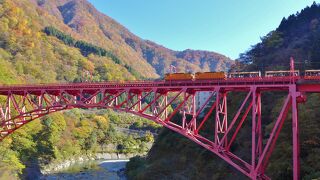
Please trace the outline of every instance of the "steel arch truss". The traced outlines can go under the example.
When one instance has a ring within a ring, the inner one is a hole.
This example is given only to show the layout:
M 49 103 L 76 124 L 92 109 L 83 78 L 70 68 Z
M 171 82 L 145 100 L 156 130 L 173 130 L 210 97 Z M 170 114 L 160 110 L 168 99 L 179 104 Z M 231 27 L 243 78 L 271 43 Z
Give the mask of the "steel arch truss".
M 181 134 L 214 153 L 248 177 L 254 179 L 269 179 L 265 174 L 268 162 L 285 120 L 290 109 L 292 110 L 293 134 L 293 145 L 294 177 L 299 178 L 299 156 L 298 133 L 297 98 L 301 98 L 301 94 L 296 91 L 296 85 L 281 86 L 281 90 L 287 93 L 280 112 L 266 141 L 264 134 L 263 135 L 261 110 L 262 104 L 261 95 L 266 88 L 255 85 L 251 85 L 243 88 L 226 86 L 215 86 L 211 88 L 206 87 L 205 89 L 191 88 L 186 86 L 170 88 L 155 87 L 95 88 L 83 88 L 68 90 L 69 89 L 52 90 L 48 89 L 40 90 L 8 91 L 0 96 L 0 117 L 1 121 L 0 138 L 1 140 L 19 128 L 33 120 L 51 113 L 68 109 L 77 108 L 109 108 L 120 111 L 131 113 L 154 121 L 176 132 Z M 234 143 L 245 123 L 250 127 L 251 145 L 250 157 L 246 159 L 238 157 L 232 149 Z M 228 94 L 239 91 L 246 93 L 238 109 L 232 118 L 228 113 Z M 200 107 L 196 102 L 197 95 L 204 91 L 211 92 Z M 176 114 L 180 114 L 180 119 L 174 118 Z M 207 132 L 213 132 L 209 135 Z

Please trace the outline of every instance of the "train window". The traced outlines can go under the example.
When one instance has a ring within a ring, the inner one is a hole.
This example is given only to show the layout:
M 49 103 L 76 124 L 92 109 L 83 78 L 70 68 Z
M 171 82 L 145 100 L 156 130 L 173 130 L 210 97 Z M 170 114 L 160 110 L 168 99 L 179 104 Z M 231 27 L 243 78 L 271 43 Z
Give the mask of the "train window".
M 292 76 L 292 71 L 266 71 L 265 76 L 268 77 L 285 77 Z M 295 76 L 299 76 L 299 71 L 297 70 L 293 72 L 294 77 Z
M 306 70 L 305 72 L 305 76 L 320 76 L 320 70 Z
M 260 71 L 258 72 L 235 72 L 229 73 L 229 78 L 252 78 L 261 77 L 261 73 Z

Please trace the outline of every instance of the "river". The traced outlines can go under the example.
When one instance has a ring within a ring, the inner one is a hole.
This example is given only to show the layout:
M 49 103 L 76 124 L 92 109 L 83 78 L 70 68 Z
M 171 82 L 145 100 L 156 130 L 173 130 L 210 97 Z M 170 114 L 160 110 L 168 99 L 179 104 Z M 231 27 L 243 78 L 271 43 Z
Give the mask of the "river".
M 126 180 L 126 178 L 124 174 L 124 169 L 128 160 L 107 160 L 105 161 L 93 161 L 82 164 L 74 165 L 70 167 L 66 170 L 62 172 L 53 174 L 49 174 L 42 177 L 39 179 L 46 180 L 73 180 L 77 179 L 83 180 L 87 179 L 94 180 L 99 180 L 103 179 L 108 180 Z

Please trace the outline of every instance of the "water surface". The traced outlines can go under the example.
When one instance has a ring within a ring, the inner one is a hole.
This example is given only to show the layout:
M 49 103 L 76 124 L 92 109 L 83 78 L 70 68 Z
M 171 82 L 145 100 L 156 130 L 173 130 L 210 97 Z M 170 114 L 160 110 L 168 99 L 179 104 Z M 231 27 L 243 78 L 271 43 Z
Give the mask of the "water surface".
M 124 173 L 124 169 L 128 160 L 107 160 L 105 161 L 94 161 L 83 164 L 74 165 L 69 168 L 63 172 L 60 173 L 50 174 L 43 177 L 40 179 L 49 180 L 76 180 L 74 179 L 84 180 L 88 179 L 93 180 L 99 180 L 103 179 L 108 180 L 126 180 Z

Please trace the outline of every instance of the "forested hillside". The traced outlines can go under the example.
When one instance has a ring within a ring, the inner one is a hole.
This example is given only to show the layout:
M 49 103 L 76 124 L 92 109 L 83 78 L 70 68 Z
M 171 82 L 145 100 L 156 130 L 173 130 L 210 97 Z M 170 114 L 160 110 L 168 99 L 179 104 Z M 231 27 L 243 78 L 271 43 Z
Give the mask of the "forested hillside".
M 206 62 L 198 63 L 192 58 L 185 58 L 179 55 L 180 52 L 174 51 L 157 44 L 151 41 L 141 39 L 111 18 L 99 12 L 89 3 L 85 0 L 31 0 L 38 8 L 38 10 L 44 13 L 52 19 L 60 22 L 53 25 L 59 29 L 69 33 L 73 36 L 84 40 L 88 42 L 104 48 L 113 53 L 120 59 L 144 76 L 144 77 L 153 78 L 161 76 L 166 72 L 171 64 L 178 66 L 181 72 L 194 71 L 222 71 L 227 70 L 223 67 L 229 68 L 233 63 L 230 58 L 213 52 L 205 52 L 201 59 L 201 60 Z M 48 26 L 49 21 L 44 25 Z M 45 20 L 50 19 L 46 17 Z
M 255 70 L 275 70 L 274 64 L 279 69 L 288 69 L 288 59 L 293 56 L 296 61 L 296 68 L 303 70 L 306 68 L 319 68 L 320 54 L 320 6 L 315 3 L 299 12 L 299 13 L 291 15 L 287 18 L 283 18 L 279 26 L 276 30 L 272 31 L 265 36 L 261 38 L 261 42 L 253 46 L 247 52 L 243 53 L 238 61 L 241 64 L 245 64 L 244 68 Z
M 171 64 L 178 66 L 181 72 L 192 71 L 226 70 L 234 62 L 225 56 L 211 52 L 196 52 L 200 55 L 186 57 L 178 52 L 167 49 L 150 41 L 146 41 L 134 35 L 121 25 L 109 17 L 99 12 L 89 3 L 85 0 L 0 0 L 0 84 L 21 84 L 94 81 L 151 79 L 159 78 Z M 157 131 L 159 126 L 144 119 L 116 113 L 111 111 L 92 111 L 74 110 L 55 114 L 34 121 L 23 127 L 0 143 L 0 178 L 5 179 L 15 179 L 19 177 L 34 179 L 34 174 L 27 173 L 30 167 L 39 166 L 37 168 L 49 163 L 62 161 L 72 157 L 104 151 L 104 146 L 110 143 L 120 147 L 114 151 L 121 153 L 141 152 L 146 150 L 146 144 L 153 141 L 153 137 L 150 133 L 145 137 L 126 136 L 116 131 L 116 127 L 121 127 Z M 89 73 L 92 77 L 85 77 Z M 1 97 L 0 101 L 5 101 Z
M 79 49 L 68 45 L 64 43 L 60 40 L 54 37 L 49 36 L 43 32 L 44 27 L 40 25 L 41 19 L 41 15 L 36 11 L 26 8 L 21 7 L 14 2 L 10 1 L 3 1 L 1 4 L 0 33 L 0 60 L 2 65 L 0 83 L 51 83 L 59 81 L 66 81 L 71 82 L 82 77 L 83 72 L 88 71 L 92 73 L 98 80 L 114 80 L 127 79 L 132 80 L 136 78 L 123 66 L 114 62 L 111 57 L 105 57 L 94 54 L 82 54 Z M 102 68 L 105 71 L 97 71 Z M 25 1 L 19 1 L 20 4 Z
M 320 6 L 315 3 L 298 13 L 282 20 L 278 28 L 261 38 L 261 42 L 253 46 L 238 59 L 232 70 L 250 71 L 281 70 L 279 69 L 288 70 L 290 57 L 294 57 L 296 61 L 296 67 L 301 70 L 307 69 L 319 69 L 320 59 L 320 40 L 319 42 L 320 34 Z M 195 143 L 169 130 L 163 130 L 146 158 L 140 158 L 138 157 L 131 159 L 127 166 L 127 173 L 130 179 L 233 179 L 246 179 L 246 177 L 229 166 L 222 160 L 216 156 L 202 148 Z M 299 104 L 300 108 L 299 121 L 300 125 L 301 163 L 301 175 L 303 179 L 320 179 L 320 142 L 320 98 L 318 94 L 308 94 L 308 98 L 307 102 L 303 104 Z M 292 144 L 290 115 L 285 123 L 269 165 L 266 174 L 273 179 L 292 179 Z M 262 112 L 263 128 L 266 138 L 272 127 L 277 114 L 280 110 L 281 104 L 284 98 L 280 95 L 266 93 L 262 95 L 263 108 Z M 240 131 L 239 138 L 242 141 L 236 140 L 232 148 L 243 157 L 250 158 L 246 152 L 238 151 L 241 149 L 250 149 L 250 138 L 247 132 L 251 131 L 250 122 Z M 227 119 L 232 119 L 232 115 L 239 104 L 238 100 L 244 96 L 240 93 L 231 95 L 234 97 L 228 99 L 229 108 L 227 113 L 231 114 Z M 212 133 L 213 122 L 207 129 L 206 133 Z M 214 117 L 210 117 L 211 122 L 212 122 Z
M 48 24 L 53 22 L 59 24 L 48 16 L 48 22 L 44 22 L 46 14 L 34 8 L 29 1 L 22 1 L 0 0 L 0 84 L 35 83 L 74 82 L 89 80 L 84 77 L 84 72 L 90 72 L 93 76 L 93 81 L 120 80 L 132 80 L 140 78 L 140 74 L 133 71 L 131 67 L 118 58 L 111 52 L 83 40 L 76 35 L 67 35 L 53 28 L 52 34 L 45 31 Z M 76 156 L 104 151 L 103 146 L 107 144 L 121 145 L 115 151 L 126 153 L 146 151 L 146 144 L 153 139 L 151 134 L 145 138 L 129 137 L 117 132 L 115 128 L 121 126 L 128 128 L 138 122 L 134 127 L 144 129 L 155 130 L 159 126 L 144 119 L 118 114 L 111 111 L 98 111 L 94 113 L 78 110 L 74 110 L 63 113 L 57 113 L 34 121 L 23 127 L 0 143 L 0 179 L 16 179 L 20 176 L 32 178 L 36 178 L 28 173 L 21 174 L 31 166 L 41 166 L 53 162 L 58 162 Z M 75 44 L 67 44 L 62 37 L 69 37 Z M 0 102 L 5 100 L 1 97 Z
M 100 13 L 90 4 L 86 0 L 76 1 L 68 0 L 62 1 L 30 0 L 12 1 L 10 7 L 7 5 L 2 6 L 1 25 L 1 45 L 3 57 L 2 60 L 15 59 L 8 67 L 13 66 L 19 66 L 19 68 L 7 68 L 17 72 L 7 72 L 19 75 L 21 81 L 34 82 L 38 82 L 73 81 L 81 76 L 84 71 L 88 71 L 93 74 L 95 81 L 127 79 L 129 80 L 147 78 L 157 78 L 165 72 L 171 64 L 178 66 L 181 72 L 194 71 L 225 70 L 230 67 L 233 62 L 228 58 L 222 55 L 211 52 L 205 52 L 201 59 L 185 58 L 178 52 L 173 51 L 158 45 L 150 41 L 145 41 L 134 35 L 125 28 L 110 18 Z M 73 45 L 64 42 L 60 38 L 48 37 L 44 32 L 44 28 L 52 27 L 79 42 Z M 102 56 L 96 53 L 84 53 L 83 51 L 73 52 L 80 50 L 76 46 L 81 46 L 80 42 L 93 45 L 106 51 L 109 56 Z M 29 65 L 28 69 L 25 68 L 27 61 Z M 49 67 L 45 72 L 43 67 Z M 13 81 L 20 79 L 12 77 Z M 6 77 L 1 81 L 8 81 Z M 21 78 L 20 74 L 26 77 Z M 2 3 L 7 2 L 3 0 Z

